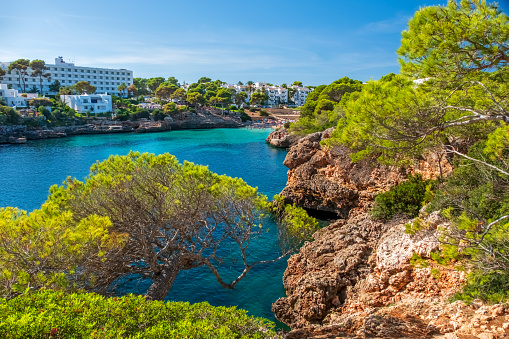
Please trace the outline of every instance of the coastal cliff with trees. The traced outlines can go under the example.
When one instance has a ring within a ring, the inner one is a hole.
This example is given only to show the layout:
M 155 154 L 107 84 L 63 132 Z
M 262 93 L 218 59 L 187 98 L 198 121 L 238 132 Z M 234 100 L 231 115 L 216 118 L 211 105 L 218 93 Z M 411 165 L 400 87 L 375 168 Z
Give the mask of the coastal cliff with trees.
M 150 322 L 155 335 L 182 334 L 190 336 L 272 337 L 276 334 L 264 320 L 245 318 L 242 312 L 168 303 L 160 318 L 152 303 L 163 298 L 171 288 L 174 277 L 182 270 L 206 267 L 222 287 L 233 288 L 255 265 L 280 259 L 294 251 L 283 278 L 286 294 L 271 306 L 277 318 L 291 327 L 285 338 L 503 338 L 509 336 L 509 277 L 507 253 L 509 244 L 509 120 L 508 102 L 509 18 L 496 7 L 479 0 L 464 0 L 420 9 L 409 22 L 398 50 L 402 72 L 365 83 L 344 77 L 329 85 L 318 86 L 309 96 L 299 121 L 271 134 L 270 144 L 290 148 L 284 164 L 289 168 L 287 188 L 272 202 L 242 181 L 214 174 L 204 167 L 188 163 L 180 164 L 170 155 L 131 154 L 96 163 L 84 182 L 69 178 L 63 186 L 53 188 L 46 204 L 30 213 L 12 208 L 0 209 L 0 244 L 2 308 L 12 315 L 30 309 L 30 321 L 38 324 L 47 336 L 57 337 L 59 329 L 45 324 L 46 315 L 54 317 L 58 299 L 66 299 L 72 314 L 107 309 L 110 314 L 143 312 L 151 319 L 129 327 L 136 334 Z M 281 250 L 276 257 L 251 262 L 248 243 L 262 232 L 267 217 L 277 220 Z M 144 298 L 109 299 L 93 294 L 64 294 L 75 289 L 106 293 L 132 278 L 152 282 Z M 228 105 L 227 94 L 208 79 L 201 79 L 188 94 L 200 106 L 207 100 Z M 226 260 L 219 247 L 227 242 L 238 246 L 238 275 L 232 281 L 225 281 L 216 268 Z M 112 336 L 129 318 L 104 317 L 101 312 L 101 322 L 90 325 L 88 335 L 107 329 Z M 7 334 L 30 323 L 21 317 L 11 317 L 0 324 L 0 333 Z M 163 81 L 146 85 L 163 96 L 172 96 L 173 84 L 163 85 Z M 305 212 L 332 220 L 329 226 L 317 230 L 317 222 Z M 176 327 L 164 328 L 165 320 Z
M 507 75 L 509 18 L 494 6 L 481 1 L 463 1 L 420 9 L 410 21 L 399 49 L 401 72 L 370 81 L 330 105 L 322 111 L 318 94 L 311 98 L 303 120 L 273 134 L 268 141 L 276 145 L 288 139 L 288 132 L 295 134 L 285 165 L 289 168 L 287 186 L 282 193 L 286 199 L 319 215 L 338 220 L 315 234 L 314 240 L 290 258 L 284 279 L 287 295 L 272 306 L 276 316 L 292 328 L 288 338 L 321 337 L 451 337 L 503 338 L 509 334 L 508 310 L 509 282 L 506 261 L 509 219 L 509 124 Z

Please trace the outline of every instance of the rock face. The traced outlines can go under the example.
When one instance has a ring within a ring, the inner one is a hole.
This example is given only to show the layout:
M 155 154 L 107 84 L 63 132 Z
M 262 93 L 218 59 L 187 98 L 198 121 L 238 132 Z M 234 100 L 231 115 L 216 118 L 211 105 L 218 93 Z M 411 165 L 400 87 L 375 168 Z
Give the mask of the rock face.
M 292 330 L 285 338 L 503 338 L 509 337 L 509 307 L 501 305 L 487 306 L 475 302 L 469 307 L 462 302 L 448 303 L 448 298 L 454 294 L 464 281 L 464 273 L 453 268 L 435 265 L 430 262 L 428 267 L 411 266 L 411 257 L 414 252 L 420 254 L 423 259 L 430 259 L 430 253 L 439 248 L 436 233 L 437 227 L 446 227 L 448 222 L 435 212 L 423 219 L 430 227 L 426 233 L 416 236 L 406 235 L 404 224 L 410 220 L 401 219 L 386 223 L 377 222 L 364 213 L 346 220 L 340 220 L 314 234 L 315 240 L 302 247 L 299 253 L 290 258 L 283 278 L 287 296 L 278 300 L 273 306 L 273 311 L 278 319 L 290 325 Z
M 288 148 L 296 144 L 302 137 L 289 133 L 287 129 L 283 127 L 274 131 L 270 133 L 266 140 L 266 142 L 277 148 Z
M 331 130 L 309 135 L 291 147 L 284 163 L 289 169 L 287 186 L 282 193 L 288 201 L 309 209 L 333 213 L 341 218 L 314 234 L 314 241 L 307 243 L 289 259 L 283 280 L 287 296 L 276 301 L 272 307 L 277 318 L 291 327 L 292 331 L 286 334 L 287 338 L 509 338 L 509 308 L 501 305 L 484 306 L 479 302 L 468 306 L 461 302 L 449 303 L 448 300 L 464 282 L 464 273 L 449 267 L 439 266 L 430 259 L 431 253 L 439 248 L 437 228 L 448 227 L 448 222 L 437 212 L 420 216 L 428 226 L 427 231 L 414 235 L 405 234 L 405 224 L 412 221 L 402 217 L 385 223 L 372 219 L 368 213 L 377 194 L 406 179 L 409 173 L 420 173 L 425 178 L 435 178 L 440 171 L 439 163 L 446 174 L 453 168 L 444 161 L 430 154 L 413 166 L 398 168 L 379 165 L 372 158 L 355 163 L 350 162 L 350 150 L 344 147 L 325 148 L 320 145 L 320 141 L 330 136 Z M 414 252 L 424 259 L 425 267 L 411 262 Z
M 392 166 L 384 166 L 377 163 L 374 158 L 368 158 L 355 163 L 350 160 L 351 150 L 343 146 L 337 146 L 330 148 L 322 147 L 320 141 L 329 138 L 333 128 L 325 131 L 311 134 L 301 139 L 298 143 L 291 147 L 283 164 L 289 168 L 287 185 L 281 193 L 285 198 L 287 202 L 292 202 L 305 209 L 333 214 L 341 218 L 347 218 L 352 212 L 365 210 L 371 206 L 376 195 L 405 180 L 412 173 L 422 174 L 425 179 L 435 177 L 440 172 L 438 158 L 431 154 L 417 164 L 404 168 L 400 168 Z M 441 160 L 442 171 L 447 172 L 451 170 L 451 165 Z

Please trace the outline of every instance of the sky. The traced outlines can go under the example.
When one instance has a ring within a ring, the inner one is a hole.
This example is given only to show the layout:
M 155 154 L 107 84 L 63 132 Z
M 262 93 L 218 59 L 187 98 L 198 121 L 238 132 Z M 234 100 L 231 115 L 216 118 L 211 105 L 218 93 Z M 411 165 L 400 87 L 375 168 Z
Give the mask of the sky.
M 230 83 L 257 81 L 279 84 L 301 81 L 306 85 L 327 84 L 344 76 L 364 81 L 379 78 L 387 73 L 399 71 L 396 51 L 400 44 L 401 32 L 406 29 L 408 21 L 419 8 L 432 5 L 446 4 L 446 0 L 439 1 L 399 0 L 388 1 L 370 0 L 345 1 L 341 0 L 242 1 L 236 0 L 211 1 L 203 0 L 147 0 L 143 1 L 91 0 L 85 1 L 24 0 L 22 9 L 17 1 L 8 1 L 2 5 L 0 16 L 0 31 L 2 35 L 0 46 L 0 62 L 9 62 L 20 58 L 44 60 L 52 65 L 56 56 L 63 56 L 64 60 L 80 66 L 133 69 L 134 77 L 175 77 L 181 82 L 191 83 L 204 76 Z M 499 5 L 505 13 L 509 13 L 509 0 L 501 0 Z

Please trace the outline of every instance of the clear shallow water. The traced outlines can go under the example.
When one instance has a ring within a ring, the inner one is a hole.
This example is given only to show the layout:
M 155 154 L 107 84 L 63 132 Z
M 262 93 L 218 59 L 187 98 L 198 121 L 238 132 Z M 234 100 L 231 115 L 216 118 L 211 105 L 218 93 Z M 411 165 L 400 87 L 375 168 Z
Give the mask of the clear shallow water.
M 271 197 L 283 190 L 287 179 L 287 168 L 282 165 L 286 151 L 269 147 L 264 141 L 271 130 L 223 129 L 199 130 L 176 131 L 146 134 L 121 134 L 77 136 L 68 138 L 31 141 L 23 145 L 0 145 L 0 206 L 15 206 L 29 211 L 38 208 L 46 199 L 50 185 L 59 184 L 68 176 L 83 179 L 89 172 L 90 166 L 97 160 L 103 160 L 112 154 L 126 155 L 130 150 L 159 154 L 167 152 L 173 154 L 182 162 L 186 160 L 199 164 L 208 165 L 210 170 L 220 174 L 243 178 L 249 185 L 258 187 L 259 191 Z M 275 263 L 256 267 L 237 285 L 235 290 L 224 290 L 217 282 L 208 269 L 197 269 L 180 272 L 166 300 L 197 302 L 206 301 L 215 306 L 237 306 L 248 310 L 250 314 L 275 320 L 270 308 L 273 302 L 284 295 L 282 276 L 286 266 L 286 259 Z M 260 240 L 252 244 L 252 253 L 256 253 L 256 259 L 272 259 L 277 253 L 277 243 L 275 237 L 275 232 L 269 231 Z M 149 283 L 139 283 L 122 292 L 144 293 Z M 232 278 L 236 277 L 239 273 L 235 266 L 223 267 L 222 273 Z

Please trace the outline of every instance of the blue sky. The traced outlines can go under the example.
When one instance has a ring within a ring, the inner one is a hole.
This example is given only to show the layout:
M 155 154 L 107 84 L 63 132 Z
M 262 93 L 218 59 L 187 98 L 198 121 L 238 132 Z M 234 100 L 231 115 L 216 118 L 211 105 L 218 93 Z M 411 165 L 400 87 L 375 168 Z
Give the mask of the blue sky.
M 3 37 L 0 47 L 0 61 L 11 61 L 19 58 L 40 59 L 53 64 L 55 56 L 63 56 L 66 61 L 75 60 L 75 65 L 132 69 L 135 77 L 174 76 L 181 82 L 195 82 L 199 77 L 204 76 L 229 82 L 263 81 L 278 84 L 298 80 L 308 85 L 328 83 L 345 76 L 365 81 L 399 70 L 395 51 L 399 46 L 400 34 L 415 11 L 424 6 L 442 4 L 447 1 L 386 1 L 362 0 L 352 1 L 330 0 L 254 1 L 156 0 L 134 1 L 42 1 L 24 0 L 22 8 L 14 1 L 6 2 L 0 15 L 0 31 Z M 509 1 L 498 2 L 503 10 L 509 14 Z

